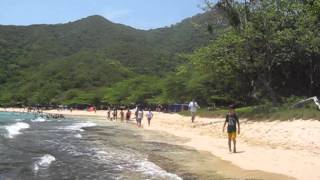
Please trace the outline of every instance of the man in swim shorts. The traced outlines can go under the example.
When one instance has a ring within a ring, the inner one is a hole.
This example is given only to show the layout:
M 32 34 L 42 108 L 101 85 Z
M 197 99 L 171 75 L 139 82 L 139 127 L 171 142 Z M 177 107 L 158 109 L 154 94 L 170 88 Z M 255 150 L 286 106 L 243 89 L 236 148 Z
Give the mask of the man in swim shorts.
M 223 126 L 223 131 L 224 133 L 226 124 L 228 124 L 227 129 L 228 137 L 228 141 L 229 151 L 232 152 L 231 145 L 231 141 L 233 141 L 233 152 L 236 153 L 236 141 L 237 131 L 239 135 L 240 133 L 240 125 L 238 117 L 235 111 L 235 107 L 234 105 L 230 105 L 229 108 L 229 112 L 226 116 L 226 118 L 225 122 Z M 237 126 L 238 124 L 238 128 L 237 130 Z

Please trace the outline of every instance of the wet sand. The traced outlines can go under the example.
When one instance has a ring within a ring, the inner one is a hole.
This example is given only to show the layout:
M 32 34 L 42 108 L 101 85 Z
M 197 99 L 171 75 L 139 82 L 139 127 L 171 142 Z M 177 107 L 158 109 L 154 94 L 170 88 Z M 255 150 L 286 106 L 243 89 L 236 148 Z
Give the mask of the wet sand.
M 284 175 L 272 173 L 256 170 L 245 170 L 231 163 L 213 155 L 212 153 L 205 151 L 197 150 L 192 147 L 184 145 L 190 139 L 174 136 L 165 132 L 155 131 L 146 131 L 142 130 L 141 132 L 143 137 L 145 141 L 156 142 L 160 144 L 172 144 L 178 147 L 172 149 L 178 149 L 180 150 L 175 152 L 169 151 L 164 151 L 162 152 L 159 160 L 157 162 L 157 157 L 151 157 L 150 160 L 154 162 L 166 170 L 170 172 L 177 170 L 176 174 L 185 179 L 258 179 L 289 180 L 295 178 Z M 168 161 L 164 161 L 164 157 L 165 158 L 173 160 L 173 162 Z

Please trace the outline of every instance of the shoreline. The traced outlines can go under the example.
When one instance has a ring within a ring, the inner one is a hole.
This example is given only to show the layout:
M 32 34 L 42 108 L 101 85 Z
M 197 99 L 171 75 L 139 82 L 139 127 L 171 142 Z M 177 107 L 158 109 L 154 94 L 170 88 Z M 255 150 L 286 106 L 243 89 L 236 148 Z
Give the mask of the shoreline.
M 142 122 L 143 126 L 142 130 L 161 131 L 179 137 L 188 139 L 188 142 L 178 143 L 176 145 L 188 146 L 200 151 L 204 151 L 209 152 L 216 157 L 229 162 L 233 165 L 245 170 L 254 170 L 284 175 L 298 179 L 320 179 L 320 173 L 316 171 L 320 165 L 320 138 L 317 137 L 320 135 L 320 121 L 310 120 L 281 121 L 263 122 L 255 122 L 244 120 L 240 117 L 241 129 L 241 133 L 237 139 L 237 148 L 239 153 L 231 154 L 228 151 L 226 135 L 222 133 L 222 127 L 224 119 L 218 119 L 201 118 L 197 117 L 193 125 L 188 117 L 177 114 L 171 114 L 154 112 L 154 117 L 151 122 L 151 126 L 149 128 L 145 119 Z M 91 112 L 74 110 L 74 112 L 52 110 L 43 112 L 48 113 L 62 114 L 66 116 L 79 116 L 94 117 L 101 120 L 106 118 L 106 111 Z M 21 112 L 21 109 L 7 108 L 7 112 Z

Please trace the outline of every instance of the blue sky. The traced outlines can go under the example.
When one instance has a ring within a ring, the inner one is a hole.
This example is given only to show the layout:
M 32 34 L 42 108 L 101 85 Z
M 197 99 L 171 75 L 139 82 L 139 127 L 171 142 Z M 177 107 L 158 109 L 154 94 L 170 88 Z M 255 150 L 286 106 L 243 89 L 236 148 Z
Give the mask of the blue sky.
M 114 22 L 125 24 L 140 29 L 148 29 L 162 27 L 177 23 L 183 19 L 194 15 L 203 11 L 199 7 L 199 5 L 203 5 L 203 0 L 0 0 L 0 24 L 7 25 L 19 25 L 42 24 L 49 24 L 64 23 L 92 15 L 100 15 Z

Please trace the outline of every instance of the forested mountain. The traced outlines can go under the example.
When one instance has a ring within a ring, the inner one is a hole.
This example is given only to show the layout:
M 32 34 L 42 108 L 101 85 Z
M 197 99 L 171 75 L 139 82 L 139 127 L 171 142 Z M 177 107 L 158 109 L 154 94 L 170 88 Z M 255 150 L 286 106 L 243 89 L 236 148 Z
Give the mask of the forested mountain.
M 207 44 L 212 40 L 216 38 L 216 34 L 207 33 L 207 20 L 213 16 L 221 19 L 221 15 L 217 13 L 203 13 L 187 19 L 170 27 L 151 30 L 140 30 L 120 24 L 116 24 L 100 16 L 91 16 L 77 21 L 64 24 L 50 25 L 10 26 L 0 26 L 0 104 L 7 104 L 21 103 L 25 104 L 46 103 L 61 103 L 81 96 L 85 93 L 94 92 L 98 89 L 110 87 L 114 83 L 134 76 L 147 74 L 161 76 L 176 69 L 177 65 L 182 63 L 183 59 L 179 58 L 179 54 L 191 52 L 195 49 Z M 225 24 L 216 26 L 217 31 L 224 29 Z M 86 99 L 82 99 L 81 102 L 88 103 Z

